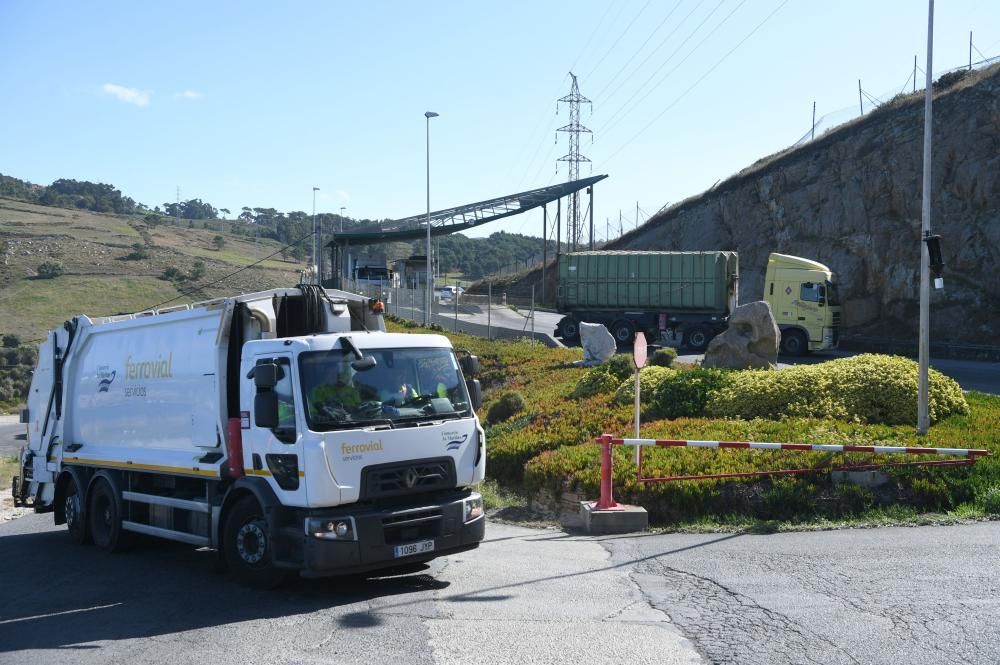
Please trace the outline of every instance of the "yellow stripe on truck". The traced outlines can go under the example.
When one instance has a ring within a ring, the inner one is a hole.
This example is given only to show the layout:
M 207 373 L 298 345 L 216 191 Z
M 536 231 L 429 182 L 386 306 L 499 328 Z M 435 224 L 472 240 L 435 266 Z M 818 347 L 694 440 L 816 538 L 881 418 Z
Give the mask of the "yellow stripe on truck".
M 155 465 L 134 463 L 130 461 L 123 462 L 102 460 L 95 460 L 64 456 L 63 463 L 67 464 L 71 463 L 86 466 L 103 467 L 127 470 L 149 471 L 171 473 L 179 475 L 189 475 L 201 477 L 219 477 L 220 472 L 216 470 L 208 470 L 195 467 L 190 468 Z

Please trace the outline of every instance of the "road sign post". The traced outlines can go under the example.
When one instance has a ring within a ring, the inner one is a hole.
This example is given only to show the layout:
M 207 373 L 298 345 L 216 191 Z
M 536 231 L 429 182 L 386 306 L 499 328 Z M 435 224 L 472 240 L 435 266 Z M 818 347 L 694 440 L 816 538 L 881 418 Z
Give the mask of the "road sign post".
M 640 426 L 640 370 L 645 365 L 647 358 L 647 343 L 643 332 L 637 332 L 635 338 L 633 346 L 633 357 L 635 368 L 634 413 L 634 430 L 635 438 L 639 438 Z M 639 449 L 636 448 L 635 462 L 638 467 L 639 461 Z

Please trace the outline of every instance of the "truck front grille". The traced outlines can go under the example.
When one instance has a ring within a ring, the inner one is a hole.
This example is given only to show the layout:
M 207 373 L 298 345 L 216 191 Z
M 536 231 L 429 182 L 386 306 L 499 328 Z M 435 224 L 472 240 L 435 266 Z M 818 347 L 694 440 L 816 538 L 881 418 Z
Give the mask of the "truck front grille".
M 402 463 L 396 463 L 367 467 L 363 470 L 361 500 L 380 499 L 453 488 L 456 484 L 456 476 L 453 459 L 449 458 L 418 460 Z

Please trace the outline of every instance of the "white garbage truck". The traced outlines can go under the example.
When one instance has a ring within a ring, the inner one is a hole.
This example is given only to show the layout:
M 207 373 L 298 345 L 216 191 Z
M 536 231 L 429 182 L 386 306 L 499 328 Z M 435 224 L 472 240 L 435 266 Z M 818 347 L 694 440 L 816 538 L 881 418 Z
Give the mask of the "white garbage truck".
M 81 314 L 50 333 L 42 344 L 23 418 L 29 432 L 13 487 L 16 500 L 54 514 L 55 524 L 66 524 L 71 540 L 113 552 L 123 548 L 134 534 L 144 534 L 216 549 L 237 578 L 253 586 L 274 586 L 292 572 L 315 576 L 404 568 L 441 556 L 476 548 L 486 532 L 482 498 L 473 488 L 485 477 L 485 437 L 475 411 L 481 403 L 477 357 L 456 352 L 444 335 L 386 333 L 379 302 L 349 293 L 302 285 L 161 310 L 93 319 Z

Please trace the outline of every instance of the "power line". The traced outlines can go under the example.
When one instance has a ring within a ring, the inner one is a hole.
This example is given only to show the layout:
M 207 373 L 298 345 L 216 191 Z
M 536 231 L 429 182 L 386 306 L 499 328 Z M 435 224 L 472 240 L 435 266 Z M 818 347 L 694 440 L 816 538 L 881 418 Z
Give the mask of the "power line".
M 642 90 L 646 89 L 649 84 L 659 73 L 687 43 L 715 13 L 727 0 L 721 0 L 704 19 L 695 28 L 654 72 L 612 116 L 608 121 L 599 131 L 604 135 L 615 120 L 629 105 Z M 667 76 L 676 71 L 677 67 L 674 67 L 667 75 Z M 642 99 L 648 96 L 648 92 Z M 666 77 L 659 82 L 661 83 Z
M 612 76 L 604 87 L 595 97 L 595 99 L 601 98 L 604 92 L 616 81 L 620 75 L 643 49 L 657 32 L 661 29 L 666 22 L 680 6 L 684 0 L 678 0 L 678 2 L 674 7 L 661 21 L 640 46 L 619 70 Z M 661 45 L 666 42 L 661 42 Z
M 582 56 L 586 53 L 591 41 L 596 34 L 604 25 L 604 20 L 614 5 L 614 2 L 608 2 L 607 7 L 601 17 L 595 25 L 594 29 L 586 41 L 580 53 L 573 62 L 570 71 L 574 69 Z M 621 9 L 624 10 L 624 4 L 620 2 Z
M 617 87 L 612 91 L 611 96 L 618 92 L 633 76 L 639 72 L 642 68 L 669 40 L 703 4 L 706 0 L 700 0 L 695 6 L 674 28 L 643 60 L 631 73 L 618 83 Z M 614 83 L 621 71 L 607 83 L 595 99 L 603 99 L 604 93 L 610 85 Z M 676 10 L 684 0 L 680 0 L 675 9 Z M 659 30 L 659 25 L 654 33 Z M 665 18 L 669 18 L 670 14 L 669 15 Z
M 626 147 L 647 130 L 671 109 L 681 101 L 744 43 L 749 39 L 779 11 L 787 4 L 788 0 L 783 0 L 780 4 L 758 24 L 741 40 L 690 86 L 633 136 L 602 162 L 602 166 L 610 161 Z
M 588 73 L 584 78 L 589 79 L 592 74 L 597 70 L 607 57 L 615 48 L 621 40 L 647 8 L 652 1 L 653 0 L 648 0 L 620 34 L 613 44 L 608 48 L 598 62 Z

